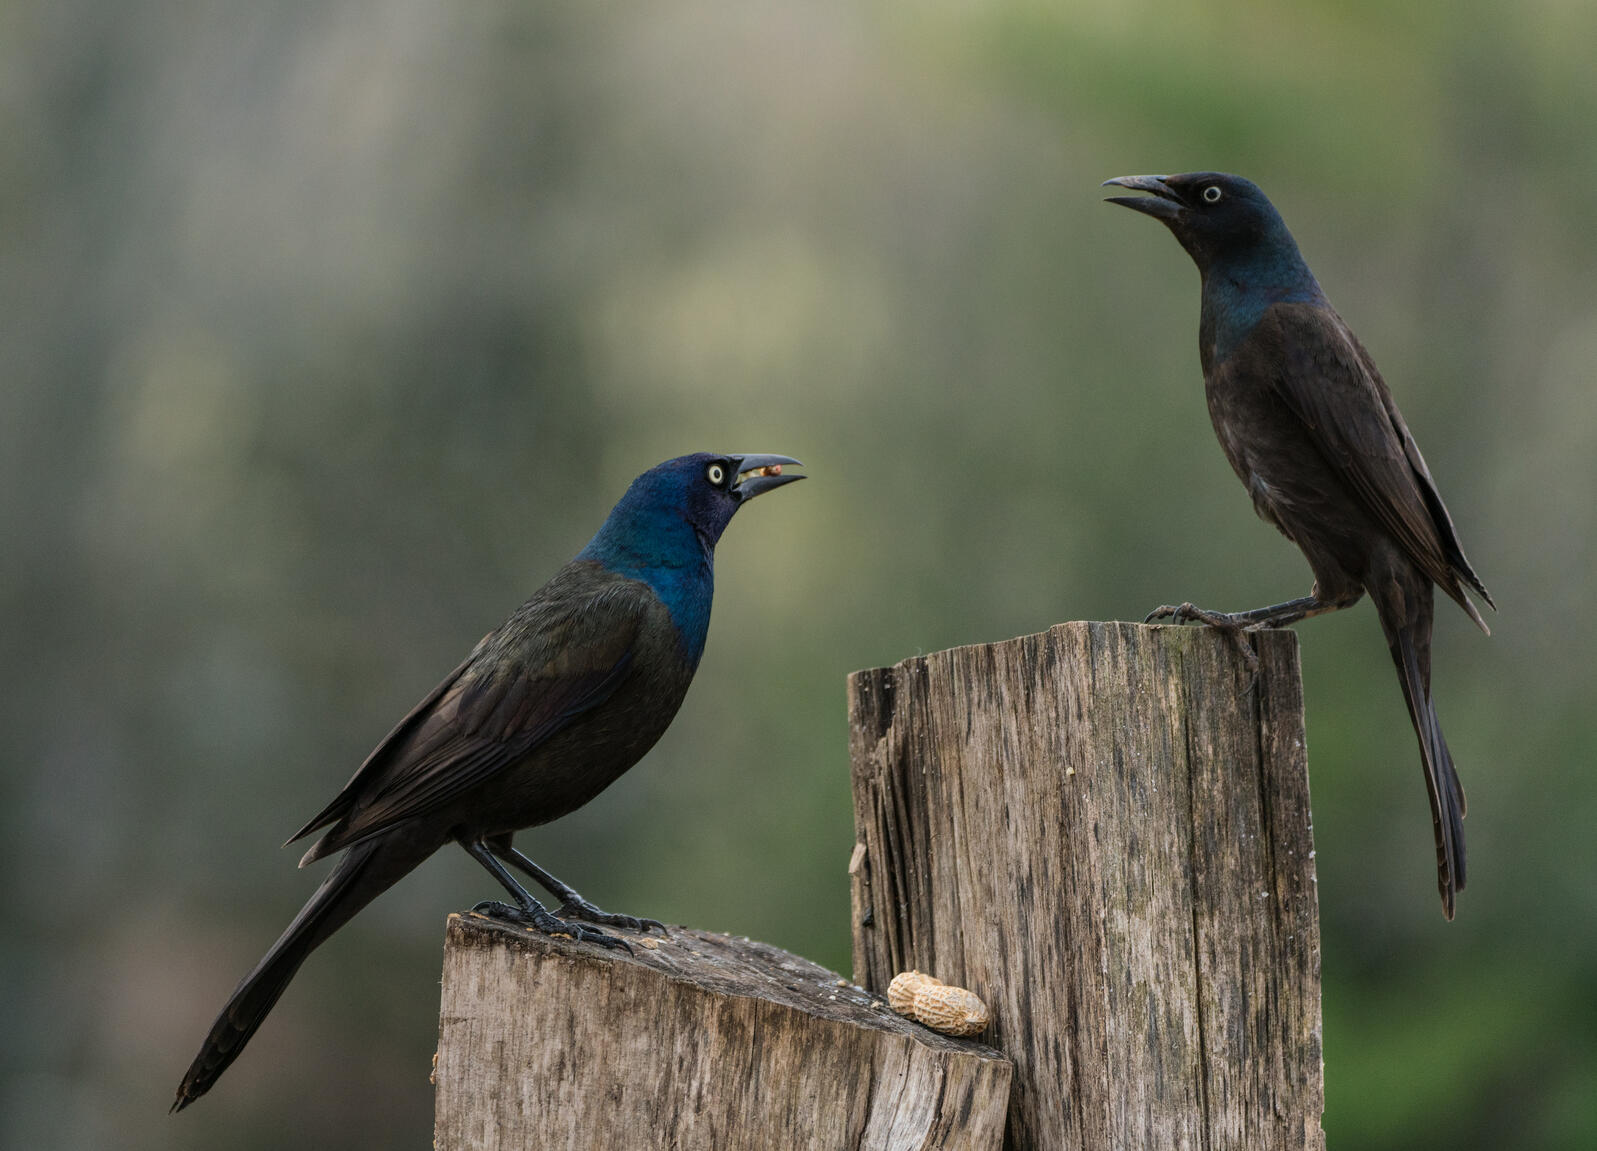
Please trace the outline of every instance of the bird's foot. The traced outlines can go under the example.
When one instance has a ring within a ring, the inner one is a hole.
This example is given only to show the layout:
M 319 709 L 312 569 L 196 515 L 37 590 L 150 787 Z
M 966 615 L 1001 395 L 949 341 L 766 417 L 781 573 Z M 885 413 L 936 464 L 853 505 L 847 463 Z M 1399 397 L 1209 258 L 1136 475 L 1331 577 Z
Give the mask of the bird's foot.
M 585 899 L 572 892 L 572 898 L 568 898 L 557 910 L 556 915 L 569 919 L 577 919 L 587 922 L 641 932 L 658 929 L 664 934 L 668 934 L 664 924 L 654 919 L 604 911 Z
M 573 888 L 539 866 L 520 852 L 506 844 L 502 847 L 504 857 L 531 876 L 561 903 L 556 915 L 641 932 L 656 928 L 668 935 L 665 926 L 657 920 L 607 912 L 585 899 Z
M 1244 630 L 1249 626 L 1248 621 L 1235 615 L 1201 608 L 1190 602 L 1185 602 L 1178 605 L 1162 605 L 1145 616 L 1144 623 L 1151 623 L 1166 618 L 1177 625 L 1194 622 L 1200 622 L 1212 627 L 1233 632 Z
M 557 917 L 535 901 L 527 909 L 498 901 L 483 901 L 473 907 L 473 911 L 524 925 L 551 936 L 567 936 L 578 941 L 591 942 L 610 949 L 620 948 L 631 954 L 633 950 L 625 941 L 615 936 Z
M 1167 618 L 1177 625 L 1193 622 L 1199 622 L 1224 632 L 1231 638 L 1247 665 L 1250 688 L 1257 681 L 1260 666 L 1257 653 L 1244 633 L 1262 626 L 1247 613 L 1231 614 L 1200 608 L 1188 601 L 1178 605 L 1161 605 L 1145 617 L 1144 624 Z

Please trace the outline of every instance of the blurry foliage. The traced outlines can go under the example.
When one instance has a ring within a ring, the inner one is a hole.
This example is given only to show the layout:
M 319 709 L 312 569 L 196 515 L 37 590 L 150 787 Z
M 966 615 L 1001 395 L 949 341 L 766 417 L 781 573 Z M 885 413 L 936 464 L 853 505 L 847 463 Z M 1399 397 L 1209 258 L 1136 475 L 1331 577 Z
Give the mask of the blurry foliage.
M 1108 175 L 1212 166 L 1252 175 L 1282 207 L 1327 289 L 1384 367 L 1502 612 L 1488 641 L 1442 605 L 1435 693 L 1470 793 L 1471 883 L 1452 926 L 1437 915 L 1418 754 L 1369 608 L 1303 626 L 1324 944 L 1328 1130 L 1333 1148 L 1590 1147 L 1597 1139 L 1592 636 L 1597 514 L 1597 241 L 1587 206 L 1597 167 L 1594 9 L 1574 3 L 1221 5 L 691 2 L 670 5 L 102 4 L 61 0 L 0 6 L 0 605 L 5 623 L 0 825 L 9 930 L 0 946 L 0 1143 L 28 1148 L 425 1145 L 442 914 L 493 893 L 463 854 L 442 852 L 317 954 L 219 1091 L 174 1121 L 164 1108 L 212 1013 L 312 887 L 273 846 L 324 802 L 401 712 L 584 541 L 634 473 L 694 449 L 789 451 L 815 478 L 730 530 L 707 658 L 678 723 L 650 758 L 589 808 L 520 842 L 601 904 L 769 939 L 846 970 L 849 818 L 843 676 L 850 669 L 1080 618 L 1131 618 L 1176 597 L 1241 608 L 1304 592 L 1310 577 L 1293 550 L 1254 518 L 1207 428 L 1195 352 L 1197 275 L 1166 234 L 1096 202 Z

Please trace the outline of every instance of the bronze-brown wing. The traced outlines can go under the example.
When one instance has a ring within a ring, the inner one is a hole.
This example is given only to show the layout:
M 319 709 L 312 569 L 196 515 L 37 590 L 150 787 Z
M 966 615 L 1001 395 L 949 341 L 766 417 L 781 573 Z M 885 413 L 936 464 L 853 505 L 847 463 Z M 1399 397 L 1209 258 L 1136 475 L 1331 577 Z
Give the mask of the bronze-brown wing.
M 1491 599 L 1464 557 L 1451 520 L 1415 442 L 1373 361 L 1339 316 L 1325 307 L 1306 304 L 1276 304 L 1270 308 L 1262 324 L 1277 328 L 1274 386 L 1292 411 L 1310 429 L 1323 454 L 1368 511 L 1428 577 L 1461 604 L 1483 631 L 1486 626 L 1458 583 L 1460 575 L 1491 604 Z
M 404 821 L 431 813 L 503 769 L 517 763 L 578 716 L 607 699 L 628 672 L 645 607 L 638 597 L 649 593 L 633 583 L 598 596 L 536 599 L 482 641 L 463 665 L 422 703 L 372 754 L 344 791 L 306 830 L 332 821 L 330 829 L 305 855 L 302 866 Z
M 492 638 L 492 632 L 428 694 L 407 713 L 368 755 L 352 777 L 330 803 L 285 842 L 285 846 L 335 822 L 349 811 L 364 785 L 375 774 L 380 772 L 389 752 L 429 715 L 440 698 L 455 682 L 476 657 L 478 650 Z

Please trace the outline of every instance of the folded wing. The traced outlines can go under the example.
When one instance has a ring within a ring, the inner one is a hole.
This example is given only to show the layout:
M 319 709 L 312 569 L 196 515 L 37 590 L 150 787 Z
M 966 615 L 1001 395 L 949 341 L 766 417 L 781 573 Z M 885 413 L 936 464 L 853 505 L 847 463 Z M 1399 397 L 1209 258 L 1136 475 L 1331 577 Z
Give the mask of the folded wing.
M 630 670 L 649 591 L 631 580 L 614 579 L 594 588 L 591 580 L 578 580 L 574 589 L 563 588 L 558 577 L 496 631 L 492 633 L 382 741 L 335 799 L 292 838 L 298 839 L 325 826 L 329 829 L 305 855 L 302 865 L 352 845 L 405 821 L 432 814 L 504 769 L 518 763 L 556 733 L 609 697 Z

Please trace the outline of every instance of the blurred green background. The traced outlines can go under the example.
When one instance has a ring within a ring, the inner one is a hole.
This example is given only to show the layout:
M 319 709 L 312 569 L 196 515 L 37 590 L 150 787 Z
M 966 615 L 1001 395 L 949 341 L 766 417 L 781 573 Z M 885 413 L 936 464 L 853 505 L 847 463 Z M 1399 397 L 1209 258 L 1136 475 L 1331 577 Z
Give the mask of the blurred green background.
M 1597 1145 L 1597 906 L 1592 829 L 1597 455 L 1596 7 L 1578 2 L 1097 4 L 723 0 L 620 4 L 24 1 L 0 5 L 0 710 L 0 909 L 0 1145 L 32 1148 L 427 1147 L 443 915 L 497 892 L 463 852 L 443 852 L 314 955 L 257 1039 L 212 1095 L 176 1119 L 165 1108 L 216 1009 L 313 888 L 278 844 L 334 793 L 396 718 L 586 539 L 635 473 L 694 449 L 784 451 L 806 460 L 813 480 L 741 517 L 723 542 L 709 651 L 679 721 L 653 754 L 590 808 L 520 839 L 528 853 L 605 906 L 767 939 L 847 971 L 850 822 L 843 678 L 852 669 L 1080 619 L 1133 618 L 1173 598 L 1242 609 L 1307 591 L 1307 566 L 1254 512 L 1212 439 L 1196 361 L 1197 273 L 1163 229 L 1098 201 L 1108 176 L 1217 167 L 1254 177 L 1280 206 L 1328 292 L 1384 368 L 1501 612 L 1490 640 L 1439 604 L 1435 694 L 1471 800 L 1471 882 L 1454 925 L 1441 919 L 1417 748 L 1369 605 L 1301 627 L 1324 933 L 1326 1126 L 1332 1148 L 1585 1148 Z

